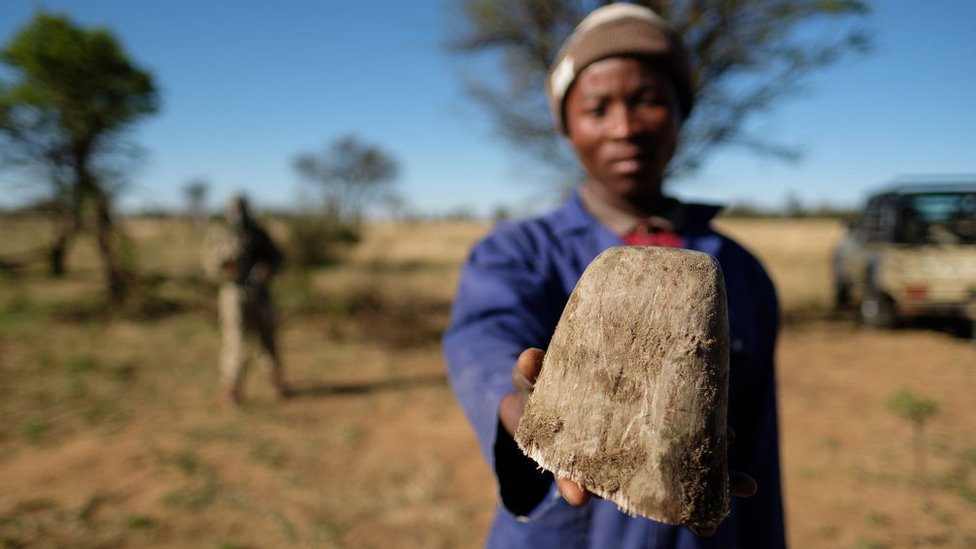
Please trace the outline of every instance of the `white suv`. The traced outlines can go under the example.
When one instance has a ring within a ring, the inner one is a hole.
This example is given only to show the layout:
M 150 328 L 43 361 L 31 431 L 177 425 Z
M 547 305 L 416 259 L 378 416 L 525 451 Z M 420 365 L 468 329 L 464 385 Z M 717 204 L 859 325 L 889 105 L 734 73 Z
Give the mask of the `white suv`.
M 862 323 L 874 327 L 893 327 L 905 318 L 927 316 L 955 317 L 976 321 L 976 180 L 968 184 L 904 184 L 887 188 L 870 196 L 862 212 L 850 225 L 834 254 L 833 261 L 834 295 L 838 306 L 858 304 Z

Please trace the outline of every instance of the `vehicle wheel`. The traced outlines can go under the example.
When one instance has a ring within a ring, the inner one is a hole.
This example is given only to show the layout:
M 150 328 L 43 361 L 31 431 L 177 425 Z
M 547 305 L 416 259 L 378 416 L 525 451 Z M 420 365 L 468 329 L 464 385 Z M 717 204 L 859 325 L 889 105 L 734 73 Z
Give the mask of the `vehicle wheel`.
M 860 319 L 863 324 L 871 328 L 882 329 L 895 328 L 898 323 L 897 313 L 894 302 L 891 298 L 882 292 L 874 291 L 869 291 L 865 296 L 860 305 Z

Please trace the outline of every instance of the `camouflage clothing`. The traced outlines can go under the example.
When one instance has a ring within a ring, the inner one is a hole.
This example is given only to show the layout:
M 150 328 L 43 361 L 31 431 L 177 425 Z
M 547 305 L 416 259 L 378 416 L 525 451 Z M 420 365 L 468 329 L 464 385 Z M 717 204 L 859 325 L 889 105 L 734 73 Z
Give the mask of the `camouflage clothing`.
M 219 310 L 222 339 L 220 366 L 220 377 L 235 404 L 239 398 L 247 358 L 246 337 L 249 331 L 256 333 L 262 360 L 270 373 L 272 383 L 279 394 L 283 392 L 280 360 L 275 340 L 276 316 L 268 283 L 281 264 L 282 256 L 265 230 L 250 218 L 245 205 L 232 200 L 227 223 L 209 235 L 206 245 L 205 266 L 209 274 L 220 281 Z

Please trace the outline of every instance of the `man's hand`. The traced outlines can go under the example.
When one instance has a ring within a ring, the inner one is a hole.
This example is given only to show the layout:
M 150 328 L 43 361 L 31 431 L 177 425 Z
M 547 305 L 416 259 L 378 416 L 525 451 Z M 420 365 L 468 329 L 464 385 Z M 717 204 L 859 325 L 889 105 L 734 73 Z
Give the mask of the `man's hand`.
M 267 281 L 270 275 L 270 268 L 268 264 L 263 262 L 257 262 L 252 268 L 248 277 L 248 282 L 254 285 L 259 285 Z
M 524 412 L 528 396 L 532 393 L 536 379 L 541 370 L 544 351 L 537 348 L 528 348 L 521 353 L 512 371 L 512 381 L 517 391 L 505 395 L 500 403 L 499 410 L 500 419 L 507 432 L 514 437 L 515 431 Z
M 500 421 L 508 433 L 513 437 L 523 414 L 529 396 L 533 390 L 535 382 L 542 368 L 544 350 L 536 348 L 528 348 L 520 354 L 512 371 L 512 380 L 516 390 L 502 398 L 499 408 Z M 584 489 L 572 480 L 556 478 L 556 483 L 563 498 L 571 505 L 578 507 L 584 505 L 593 497 L 592 493 Z M 756 481 L 750 475 L 737 471 L 730 471 L 730 495 L 737 497 L 750 497 L 755 494 L 758 488 Z M 706 537 L 713 536 L 717 528 L 701 528 L 688 526 L 697 536 Z M 735 432 L 729 427 L 727 438 L 729 445 L 734 442 Z
M 730 492 L 730 496 L 747 498 L 752 496 L 757 492 L 758 486 L 755 480 L 748 474 L 738 471 L 729 471 Z M 717 527 L 703 528 L 692 526 L 688 526 L 698 537 L 711 537 L 717 531 Z M 733 444 L 735 437 L 735 432 L 730 428 L 728 428 L 727 435 L 728 444 Z
M 507 432 L 514 437 L 519 422 L 524 412 L 527 400 L 533 389 L 536 379 L 541 371 L 544 354 L 543 349 L 529 348 L 521 353 L 512 371 L 512 381 L 517 390 L 503 397 L 499 407 L 499 413 L 500 419 Z M 572 505 L 578 507 L 589 501 L 593 495 L 571 480 L 557 478 L 556 483 L 564 499 Z

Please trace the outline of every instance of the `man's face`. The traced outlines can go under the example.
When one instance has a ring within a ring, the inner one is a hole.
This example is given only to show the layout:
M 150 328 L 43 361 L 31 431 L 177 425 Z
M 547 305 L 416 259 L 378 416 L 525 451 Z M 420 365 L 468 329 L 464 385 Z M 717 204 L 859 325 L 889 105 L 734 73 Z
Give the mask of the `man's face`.
M 608 198 L 619 200 L 638 207 L 659 197 L 665 168 L 673 155 L 682 121 L 673 84 L 667 74 L 650 61 L 629 57 L 614 57 L 595 62 L 584 69 L 570 90 L 565 103 L 565 113 L 569 140 L 583 166 L 596 184 L 609 194 Z

